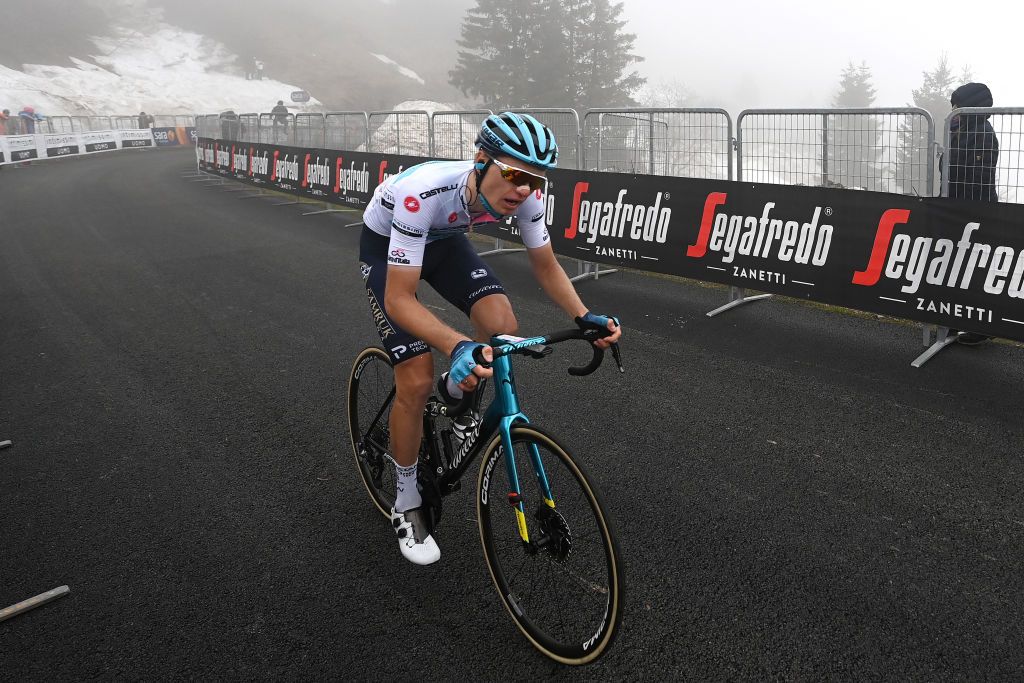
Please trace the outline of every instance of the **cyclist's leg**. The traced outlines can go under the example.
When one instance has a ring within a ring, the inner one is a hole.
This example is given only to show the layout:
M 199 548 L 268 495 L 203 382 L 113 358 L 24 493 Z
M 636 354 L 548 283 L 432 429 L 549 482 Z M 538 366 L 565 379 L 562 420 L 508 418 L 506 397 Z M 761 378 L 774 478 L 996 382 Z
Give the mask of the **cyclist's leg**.
M 485 343 L 493 334 L 511 334 L 516 332 L 518 325 L 510 302 L 500 281 L 463 234 L 431 243 L 428 247 L 428 254 L 434 246 L 435 258 L 424 261 L 424 277 L 438 293 L 468 316 L 474 328 L 474 339 Z
M 373 318 L 383 345 L 387 350 L 394 366 L 396 393 L 389 417 L 390 441 L 390 452 L 396 463 L 398 484 L 395 508 L 400 512 L 419 507 L 422 501 L 415 485 L 417 457 L 422 435 L 422 415 L 432 387 L 433 365 L 429 345 L 408 333 L 389 317 L 383 305 L 387 271 L 386 252 L 389 239 L 364 227 L 360 242 L 360 265 Z

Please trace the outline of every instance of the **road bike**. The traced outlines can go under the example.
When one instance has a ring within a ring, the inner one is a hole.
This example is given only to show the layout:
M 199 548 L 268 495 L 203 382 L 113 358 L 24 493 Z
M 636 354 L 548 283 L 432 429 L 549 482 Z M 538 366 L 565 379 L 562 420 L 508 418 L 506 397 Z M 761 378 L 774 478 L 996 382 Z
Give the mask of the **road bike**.
M 431 533 L 441 519 L 443 499 L 461 488 L 461 479 L 477 456 L 482 456 L 476 487 L 477 520 L 486 564 L 503 603 L 520 631 L 541 653 L 563 664 L 578 665 L 592 662 L 605 653 L 618 633 L 622 618 L 624 585 L 618 544 L 599 492 L 581 463 L 551 434 L 530 422 L 520 408 L 511 359 L 514 354 L 543 359 L 553 351 L 553 345 L 568 340 L 585 340 L 595 352 L 587 367 L 569 367 L 569 374 L 583 376 L 598 369 L 605 352 L 592 344 L 608 331 L 576 328 L 529 339 L 502 335 L 491 338 L 494 398 L 462 440 L 454 435 L 450 421 L 471 409 L 478 417 L 484 389 L 466 395 L 458 406 L 450 406 L 434 395 L 428 400 L 423 417 L 423 439 L 419 453 L 418 478 Z M 393 368 L 387 352 L 374 346 L 360 351 L 351 370 L 348 389 L 349 427 L 358 470 L 372 501 L 383 515 L 389 518 L 395 495 L 395 464 L 389 452 L 389 415 L 395 392 Z M 611 349 L 621 372 L 622 367 L 617 344 Z

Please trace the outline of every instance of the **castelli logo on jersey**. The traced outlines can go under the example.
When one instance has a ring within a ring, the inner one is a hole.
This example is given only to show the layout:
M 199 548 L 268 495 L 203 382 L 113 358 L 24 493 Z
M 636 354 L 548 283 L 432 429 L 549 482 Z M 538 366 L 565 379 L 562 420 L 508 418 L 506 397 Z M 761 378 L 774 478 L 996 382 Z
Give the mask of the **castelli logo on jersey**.
M 448 223 L 450 224 L 456 222 L 458 218 L 458 214 L 456 212 L 452 212 L 449 216 L 448 219 Z
M 666 193 L 658 191 L 652 204 L 632 204 L 625 202 L 628 189 L 619 189 L 616 202 L 590 201 L 583 198 L 589 190 L 589 182 L 577 182 L 574 189 L 570 226 L 564 230 L 565 239 L 574 239 L 579 235 L 585 235 L 587 243 L 595 243 L 600 236 L 638 241 L 662 243 L 666 242 L 672 209 L 661 204 L 669 198 Z
M 420 208 L 420 203 L 415 197 L 411 196 L 407 196 L 403 201 L 403 205 L 409 212 L 414 213 L 418 212 Z
M 834 229 L 830 224 L 819 224 L 823 209 L 816 205 L 812 218 L 805 222 L 771 216 L 777 203 L 766 201 L 760 216 L 731 215 L 719 209 L 727 202 L 727 193 L 713 192 L 707 195 L 696 241 L 687 247 L 686 255 L 692 258 L 704 258 L 709 251 L 722 253 L 721 262 L 727 264 L 732 262 L 737 255 L 820 266 L 826 263 Z M 831 215 L 831 209 L 826 209 L 825 214 Z

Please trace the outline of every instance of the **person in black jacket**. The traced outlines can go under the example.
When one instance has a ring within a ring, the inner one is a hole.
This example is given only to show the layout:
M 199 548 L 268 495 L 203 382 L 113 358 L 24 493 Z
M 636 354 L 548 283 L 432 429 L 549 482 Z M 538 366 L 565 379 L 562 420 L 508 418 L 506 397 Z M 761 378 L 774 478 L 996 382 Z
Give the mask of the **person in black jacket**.
M 995 177 L 999 151 L 996 135 L 989 121 L 989 114 L 971 114 L 954 116 L 950 121 L 949 170 L 949 197 L 985 201 L 998 201 Z M 964 107 L 993 107 L 993 99 L 990 89 L 983 83 L 968 83 L 953 91 L 950 100 L 954 110 Z
M 949 170 L 948 197 L 952 198 L 985 201 L 998 201 L 996 186 L 996 168 L 999 151 L 996 135 L 989 121 L 989 114 L 960 114 L 950 119 Z M 993 107 L 993 97 L 990 90 L 985 84 L 972 82 L 959 87 L 951 94 L 950 101 L 954 111 L 962 107 Z M 974 345 L 987 341 L 992 338 L 978 333 L 953 331 L 959 344 Z

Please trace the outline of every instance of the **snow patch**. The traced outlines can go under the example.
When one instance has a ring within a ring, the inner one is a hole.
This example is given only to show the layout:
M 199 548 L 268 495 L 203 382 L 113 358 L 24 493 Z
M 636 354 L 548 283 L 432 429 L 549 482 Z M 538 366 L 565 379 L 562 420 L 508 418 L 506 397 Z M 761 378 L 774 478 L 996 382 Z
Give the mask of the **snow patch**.
M 383 63 L 394 66 L 399 73 L 418 82 L 422 85 L 425 85 L 425 81 L 414 71 L 401 65 L 384 55 L 376 53 L 369 53 Z
M 230 109 L 240 112 L 267 112 L 281 99 L 294 111 L 321 111 L 321 103 L 315 99 L 299 105 L 290 102 L 290 93 L 303 88 L 274 80 L 246 80 L 238 63 L 239 59 L 223 45 L 204 36 L 161 22 L 152 22 L 145 33 L 122 26 L 113 28 L 110 35 L 91 38 L 97 50 L 91 61 L 72 57 L 72 67 L 26 64 L 21 71 L 0 65 L 0 107 L 16 111 L 27 105 L 46 115 L 132 115 L 142 111 L 165 115 L 215 112 Z M 128 0 L 123 4 L 130 8 L 134 3 Z

